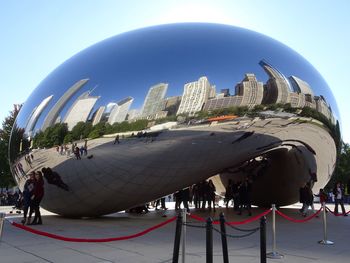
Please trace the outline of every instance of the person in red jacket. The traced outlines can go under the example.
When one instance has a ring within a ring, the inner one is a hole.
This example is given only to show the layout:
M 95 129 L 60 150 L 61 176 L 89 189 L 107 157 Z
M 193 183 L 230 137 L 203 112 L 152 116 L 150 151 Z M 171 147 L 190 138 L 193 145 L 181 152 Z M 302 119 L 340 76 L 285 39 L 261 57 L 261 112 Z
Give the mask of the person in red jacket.
M 42 174 L 40 171 L 37 171 L 35 175 L 35 182 L 34 191 L 32 197 L 34 211 L 35 215 L 33 221 L 31 222 L 31 226 L 32 225 L 42 224 L 42 220 L 40 210 L 40 203 L 44 195 L 44 182 Z

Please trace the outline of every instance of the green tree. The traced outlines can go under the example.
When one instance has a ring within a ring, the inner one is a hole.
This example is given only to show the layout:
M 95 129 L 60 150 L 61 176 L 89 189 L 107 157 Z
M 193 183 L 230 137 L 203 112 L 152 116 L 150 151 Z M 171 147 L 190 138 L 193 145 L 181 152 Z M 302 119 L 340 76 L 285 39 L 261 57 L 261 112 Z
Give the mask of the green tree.
M 56 145 L 61 145 L 64 141 L 65 138 L 68 133 L 68 128 L 66 123 L 58 123 L 53 126 L 49 127 L 44 131 L 43 132 L 39 132 L 35 135 L 33 139 L 33 143 L 34 147 L 38 147 L 42 148 L 44 147 L 48 148 L 52 147 Z
M 341 151 L 339 155 L 338 154 L 338 158 L 335 170 L 331 179 L 327 185 L 327 189 L 332 189 L 336 182 L 339 181 L 345 184 L 349 184 L 348 185 L 349 188 L 350 178 L 350 145 L 346 143 L 342 143 Z
M 93 139 L 98 138 L 104 135 L 106 131 L 106 123 L 102 122 L 99 123 L 92 127 L 92 129 L 88 136 L 89 138 Z
M 78 140 L 80 139 L 87 138 L 92 129 L 92 125 L 91 123 L 79 122 L 73 127 L 73 128 L 71 132 L 72 136 L 74 140 Z
M 8 151 L 12 128 L 13 128 L 15 120 L 18 114 L 21 105 L 15 105 L 14 110 L 10 112 L 10 116 L 6 117 L 2 124 L 2 128 L 0 130 L 0 187 L 5 187 L 15 185 L 11 172 L 8 159 Z M 21 140 L 13 140 L 12 143 L 16 143 L 18 141 L 18 148 Z

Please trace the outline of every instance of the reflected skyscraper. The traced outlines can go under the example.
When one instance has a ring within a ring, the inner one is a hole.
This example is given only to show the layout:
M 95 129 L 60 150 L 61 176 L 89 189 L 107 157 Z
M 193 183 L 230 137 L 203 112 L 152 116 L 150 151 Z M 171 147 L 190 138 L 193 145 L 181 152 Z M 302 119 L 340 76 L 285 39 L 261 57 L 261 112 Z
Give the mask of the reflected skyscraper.
M 290 101 L 291 107 L 296 108 L 301 108 L 305 107 L 306 102 L 305 99 L 306 97 L 304 93 L 293 92 L 289 94 L 290 98 Z
M 131 109 L 130 111 L 129 109 L 128 116 L 128 120 L 133 120 L 139 117 L 140 113 L 141 112 L 137 109 Z
M 53 96 L 54 95 L 51 95 L 43 100 L 33 111 L 29 118 L 27 123 L 25 127 L 25 134 L 30 137 L 31 135 L 32 137 L 33 130 L 41 114 L 51 100 Z
M 150 88 L 144 101 L 144 103 L 141 112 L 141 117 L 146 117 L 150 115 L 154 115 L 158 112 L 163 110 L 165 102 L 164 103 L 164 98 L 168 87 L 168 83 L 160 83 L 155 85 Z
M 306 94 L 310 94 L 312 96 L 314 96 L 314 94 L 310 86 L 306 81 L 302 80 L 299 78 L 295 76 L 291 76 L 288 78 L 293 88 L 294 92 L 295 92 Z
M 82 79 L 77 82 L 64 93 L 59 99 L 47 115 L 41 128 L 43 131 L 54 124 L 59 114 L 64 107 L 74 94 L 80 90 L 89 80 L 90 79 Z
M 206 76 L 202 76 L 198 81 L 191 82 L 184 85 L 184 90 L 179 108 L 177 112 L 177 115 L 185 113 L 189 113 L 189 116 L 193 116 L 197 112 L 199 112 L 210 97 L 215 97 L 215 87 L 211 85 Z
M 288 81 L 286 78 L 280 71 L 269 64 L 264 60 L 261 60 L 259 63 L 260 67 L 261 65 L 265 71 L 269 76 L 269 80 L 267 82 L 265 86 L 265 90 L 264 91 L 265 93 L 263 101 L 264 104 L 283 103 L 289 103 L 290 101 L 289 93 L 291 92 Z
M 127 114 L 132 103 L 134 99 L 132 97 L 128 97 L 118 102 L 114 106 L 111 111 L 108 119 L 108 123 L 112 125 L 114 123 L 119 123 L 125 121 Z
M 181 100 L 182 97 L 180 96 L 172 96 L 174 97 L 169 97 L 165 99 L 165 106 L 164 110 L 167 111 L 168 115 L 176 115 L 176 113 L 179 107 Z
M 72 130 L 75 125 L 79 122 L 86 122 L 96 102 L 100 97 L 98 96 L 90 96 L 90 91 L 84 93 L 80 96 L 77 99 L 68 111 L 63 121 L 63 122 L 67 123 L 68 127 L 68 130 Z
M 104 114 L 106 107 L 104 106 L 99 107 L 98 109 L 95 113 L 93 117 L 92 125 L 94 126 L 94 125 L 98 124 L 101 120 L 103 116 L 103 112 Z
M 321 113 L 329 119 L 331 119 L 332 112 L 325 99 L 323 96 L 316 96 L 314 97 L 316 105 L 316 110 Z
M 244 78 L 242 82 L 236 85 L 236 95 L 241 96 L 242 96 L 241 106 L 245 106 L 252 107 L 256 105 L 258 105 L 262 103 L 264 91 L 263 88 L 263 84 L 262 82 L 258 82 L 254 74 L 250 73 L 246 73 Z

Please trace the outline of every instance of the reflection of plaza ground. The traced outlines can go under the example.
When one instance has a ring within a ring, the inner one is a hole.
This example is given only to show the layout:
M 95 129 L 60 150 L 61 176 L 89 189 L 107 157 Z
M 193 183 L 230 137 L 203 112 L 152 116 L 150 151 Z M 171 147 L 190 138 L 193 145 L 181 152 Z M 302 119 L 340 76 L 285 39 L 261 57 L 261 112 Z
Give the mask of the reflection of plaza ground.
M 125 262 L 163 263 L 171 262 L 175 229 L 175 221 L 163 227 L 135 239 L 105 243 L 69 243 L 32 234 L 13 227 L 6 222 L 3 235 L 3 241 L 0 247 L 1 262 L 11 263 L 26 262 L 74 262 L 78 263 Z M 276 215 L 277 241 L 277 251 L 286 256 L 281 260 L 273 260 L 273 262 L 297 263 L 328 262 L 341 263 L 348 262 L 350 254 L 348 246 L 350 222 L 350 217 L 334 217 L 328 213 L 328 239 L 336 243 L 332 246 L 324 246 L 317 243 L 323 236 L 322 222 L 321 218 L 315 218 L 305 223 L 295 224 Z M 93 219 L 81 220 L 69 219 L 46 214 L 43 219 L 44 225 L 34 227 L 36 229 L 63 236 L 87 238 L 97 238 L 116 237 L 136 233 L 166 220 L 175 215 L 174 210 L 167 210 L 167 218 L 160 217 L 164 212 L 152 212 L 145 215 L 135 215 L 120 213 Z M 248 237 L 237 239 L 228 238 L 228 249 L 230 262 L 260 262 L 259 232 Z M 205 244 L 205 229 L 191 228 L 187 228 L 186 262 L 205 262 L 206 255 Z M 239 221 L 248 218 L 244 216 L 238 216 L 230 209 L 218 209 L 216 214 L 205 211 L 191 210 L 194 214 L 204 217 L 211 216 L 216 219 L 221 211 L 225 213 L 228 221 Z M 220 236 L 214 230 L 213 234 L 214 244 L 214 262 L 223 262 Z M 282 209 L 282 212 L 293 218 L 301 218 L 296 209 L 302 205 L 298 205 Z M 267 218 L 267 252 L 271 252 L 271 213 Z M 240 227 L 246 229 L 258 227 L 258 221 Z M 237 235 L 241 233 L 227 228 L 228 233 Z M 263 209 L 253 209 L 253 215 L 260 213 Z M 12 220 L 19 222 L 21 218 L 15 218 Z M 348 204 L 346 210 L 350 209 Z
M 65 191 L 54 185 L 45 184 L 45 195 L 42 206 L 50 211 L 67 216 L 92 216 L 105 214 L 126 209 L 145 202 L 150 201 L 217 174 L 223 173 L 222 177 L 225 182 L 228 173 L 233 173 L 245 161 L 262 155 L 268 158 L 270 165 L 255 178 L 253 189 L 254 203 L 264 205 L 273 203 L 290 204 L 298 201 L 298 190 L 301 184 L 309 180 L 308 168 L 317 172 L 318 178 L 315 188 L 323 187 L 334 168 L 336 152 L 332 138 L 327 131 L 318 125 L 287 119 L 252 119 L 208 125 L 191 126 L 165 131 L 153 138 L 133 138 L 121 140 L 121 144 L 113 144 L 114 140 L 106 137 L 88 141 L 88 155 L 94 156 L 89 159 L 83 156 L 81 160 L 58 154 L 55 149 L 40 150 L 36 152 L 33 167 L 50 167 L 61 176 L 62 180 L 69 186 L 69 192 Z

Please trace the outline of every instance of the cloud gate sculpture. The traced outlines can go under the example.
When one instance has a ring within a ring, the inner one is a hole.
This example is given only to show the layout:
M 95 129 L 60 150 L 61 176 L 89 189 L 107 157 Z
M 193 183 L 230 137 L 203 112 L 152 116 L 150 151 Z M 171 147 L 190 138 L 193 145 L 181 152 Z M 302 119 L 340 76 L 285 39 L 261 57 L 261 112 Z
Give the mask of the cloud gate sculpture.
M 225 186 L 229 179 L 240 180 L 248 176 L 253 179 L 253 203 L 262 206 L 291 204 L 298 201 L 300 186 L 306 182 L 312 182 L 314 192 L 325 185 L 333 173 L 340 139 L 339 114 L 334 97 L 321 75 L 301 56 L 286 46 L 268 37 L 245 29 L 224 25 L 200 23 L 186 23 L 156 26 L 132 31 L 107 39 L 84 50 L 67 60 L 42 81 L 23 105 L 15 122 L 10 142 L 9 157 L 13 176 L 22 189 L 30 171 L 42 170 L 45 180 L 45 194 L 41 207 L 60 215 L 76 217 L 102 215 L 126 209 L 161 197 L 216 175 Z

